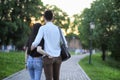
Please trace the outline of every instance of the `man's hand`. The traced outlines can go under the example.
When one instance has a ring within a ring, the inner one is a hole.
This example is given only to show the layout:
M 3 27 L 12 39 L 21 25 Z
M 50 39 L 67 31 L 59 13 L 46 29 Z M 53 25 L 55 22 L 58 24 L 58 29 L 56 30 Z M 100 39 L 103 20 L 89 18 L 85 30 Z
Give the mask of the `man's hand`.
M 36 47 L 32 46 L 31 46 L 31 51 Z

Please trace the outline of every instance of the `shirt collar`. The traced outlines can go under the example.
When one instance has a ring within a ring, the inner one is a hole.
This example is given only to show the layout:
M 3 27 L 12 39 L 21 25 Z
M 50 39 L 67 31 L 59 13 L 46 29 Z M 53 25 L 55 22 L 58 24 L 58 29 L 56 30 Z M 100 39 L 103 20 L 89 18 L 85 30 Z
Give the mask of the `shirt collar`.
M 47 22 L 46 25 L 50 24 L 54 24 L 51 22 Z

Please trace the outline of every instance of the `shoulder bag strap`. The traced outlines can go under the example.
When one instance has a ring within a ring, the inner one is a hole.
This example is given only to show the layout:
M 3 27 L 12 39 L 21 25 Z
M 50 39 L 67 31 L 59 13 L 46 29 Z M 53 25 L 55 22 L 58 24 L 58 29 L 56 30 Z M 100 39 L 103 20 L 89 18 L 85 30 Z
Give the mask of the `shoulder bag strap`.
M 58 27 L 60 35 L 60 37 L 63 45 L 64 43 L 65 45 L 65 41 L 64 41 L 61 29 Z

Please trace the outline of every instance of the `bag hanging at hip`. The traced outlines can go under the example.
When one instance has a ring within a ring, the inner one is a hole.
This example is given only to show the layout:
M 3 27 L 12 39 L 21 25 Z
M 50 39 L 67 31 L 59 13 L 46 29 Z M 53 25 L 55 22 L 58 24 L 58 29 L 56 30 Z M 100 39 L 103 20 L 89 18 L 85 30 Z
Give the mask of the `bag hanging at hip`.
M 61 46 L 61 55 L 62 61 L 64 61 L 68 60 L 71 56 L 67 48 L 63 43 Z
M 65 46 L 65 42 L 63 38 L 62 33 L 59 27 L 58 28 L 60 33 L 61 41 L 61 55 L 62 61 L 64 61 L 68 60 L 71 56 L 69 52 L 67 47 Z

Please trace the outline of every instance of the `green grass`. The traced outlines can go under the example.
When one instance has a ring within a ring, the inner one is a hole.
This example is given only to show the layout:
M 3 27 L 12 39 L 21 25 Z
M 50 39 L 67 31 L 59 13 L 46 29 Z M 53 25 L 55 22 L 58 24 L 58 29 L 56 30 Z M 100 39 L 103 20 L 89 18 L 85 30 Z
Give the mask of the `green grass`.
M 7 53 L 3 52 L 0 52 L 0 80 L 14 73 L 23 69 L 24 67 L 24 53 L 22 52 L 11 52 Z
M 115 60 L 109 58 L 108 57 L 106 61 L 102 61 L 101 58 L 100 54 L 94 54 L 96 55 L 92 55 L 92 64 L 88 64 L 88 56 L 80 61 L 79 63 L 84 70 L 91 79 L 92 80 L 120 80 L 120 63 L 115 61 Z

